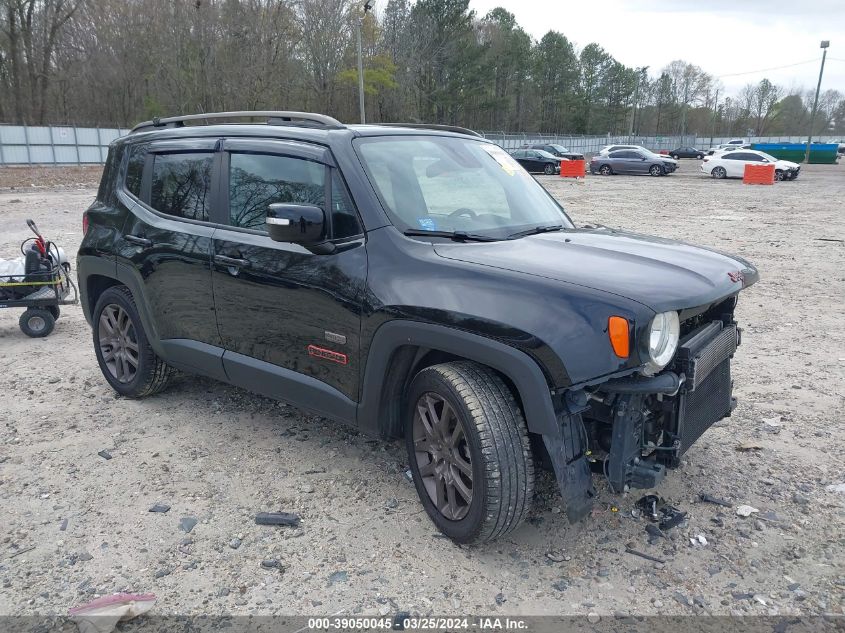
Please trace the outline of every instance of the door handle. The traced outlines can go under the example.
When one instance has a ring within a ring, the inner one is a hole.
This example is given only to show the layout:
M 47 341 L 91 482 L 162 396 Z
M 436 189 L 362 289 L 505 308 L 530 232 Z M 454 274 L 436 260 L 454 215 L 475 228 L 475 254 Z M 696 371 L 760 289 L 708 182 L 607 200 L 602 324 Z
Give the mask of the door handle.
M 148 247 L 152 246 L 152 241 L 148 239 L 137 236 L 130 234 L 124 236 L 127 241 L 136 245 L 144 247 Z
M 235 258 L 230 257 L 221 255 L 215 255 L 213 260 L 217 263 L 222 264 L 226 266 L 232 267 L 243 268 L 247 267 L 249 264 L 248 260 Z

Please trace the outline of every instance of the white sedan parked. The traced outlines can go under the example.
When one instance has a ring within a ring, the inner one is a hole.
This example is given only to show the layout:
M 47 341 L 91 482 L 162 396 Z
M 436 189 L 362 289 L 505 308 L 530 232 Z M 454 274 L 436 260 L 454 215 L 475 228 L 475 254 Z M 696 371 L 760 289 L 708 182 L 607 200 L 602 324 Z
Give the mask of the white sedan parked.
M 711 156 L 705 157 L 701 167 L 701 171 L 715 178 L 743 178 L 745 165 L 750 164 L 756 165 L 775 164 L 775 173 L 777 180 L 793 180 L 798 177 L 801 165 L 788 161 L 780 160 L 766 153 L 755 150 L 742 149 L 718 154 Z

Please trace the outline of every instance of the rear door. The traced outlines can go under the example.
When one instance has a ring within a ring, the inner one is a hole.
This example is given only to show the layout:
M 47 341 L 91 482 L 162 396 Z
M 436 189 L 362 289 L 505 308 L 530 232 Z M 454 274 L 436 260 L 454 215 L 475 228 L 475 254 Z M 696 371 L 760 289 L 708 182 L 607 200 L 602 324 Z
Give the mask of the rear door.
M 740 178 L 744 176 L 744 169 L 747 162 L 746 158 L 746 154 L 740 151 L 727 152 L 723 157 L 724 161 L 723 164 L 729 177 Z
M 212 212 L 213 178 L 219 158 L 215 153 L 216 138 L 163 141 L 133 146 L 128 159 L 124 195 L 132 212 L 126 222 L 120 256 L 131 262 L 131 268 L 139 272 L 144 286 L 144 297 L 153 320 L 157 338 L 164 340 L 194 341 L 217 346 L 221 343 L 216 322 L 211 283 L 211 250 L 215 219 Z
M 212 281 L 220 336 L 225 350 L 223 363 L 231 382 L 315 409 L 289 390 L 318 392 L 326 387 L 304 387 L 294 381 L 315 379 L 351 400 L 358 400 L 359 334 L 363 288 L 366 280 L 366 252 L 362 226 L 342 178 L 326 147 L 291 141 L 225 139 L 223 146 L 220 197 L 228 226 L 219 228 L 214 236 Z M 317 254 L 298 244 L 272 241 L 264 228 L 268 205 L 281 202 L 319 205 L 326 210 L 328 238 L 334 252 Z

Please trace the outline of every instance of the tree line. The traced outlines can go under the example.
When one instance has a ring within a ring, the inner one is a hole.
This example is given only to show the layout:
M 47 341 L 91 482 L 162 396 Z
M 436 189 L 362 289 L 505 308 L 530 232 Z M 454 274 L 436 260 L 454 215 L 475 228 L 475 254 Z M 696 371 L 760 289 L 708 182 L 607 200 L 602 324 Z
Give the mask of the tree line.
M 82 126 L 126 126 L 155 116 L 246 109 L 286 109 L 324 112 L 347 122 L 358 122 L 358 80 L 355 30 L 360 23 L 362 32 L 366 107 L 369 122 L 421 122 L 457 125 L 483 130 L 577 134 L 793 135 L 807 133 L 814 91 L 778 86 L 764 78 L 728 95 L 717 78 L 694 65 L 678 59 L 653 72 L 624 65 L 595 42 L 578 49 L 564 33 L 553 29 L 535 41 L 503 7 L 481 16 L 469 9 L 469 0 L 389 0 L 379 15 L 363 11 L 363 0 L 0 0 L 0 122 L 27 124 L 69 123 Z M 845 134 L 845 95 L 829 88 L 821 94 L 814 134 Z

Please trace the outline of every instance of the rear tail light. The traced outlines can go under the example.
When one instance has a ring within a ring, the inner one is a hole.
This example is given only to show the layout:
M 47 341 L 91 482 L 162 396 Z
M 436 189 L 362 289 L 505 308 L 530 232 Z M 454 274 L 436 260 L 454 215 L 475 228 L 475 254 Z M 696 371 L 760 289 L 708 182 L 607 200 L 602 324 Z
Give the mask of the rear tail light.
M 89 223 L 88 215 L 88 212 L 87 211 L 83 213 L 82 220 L 82 233 L 84 237 L 87 232 Z

